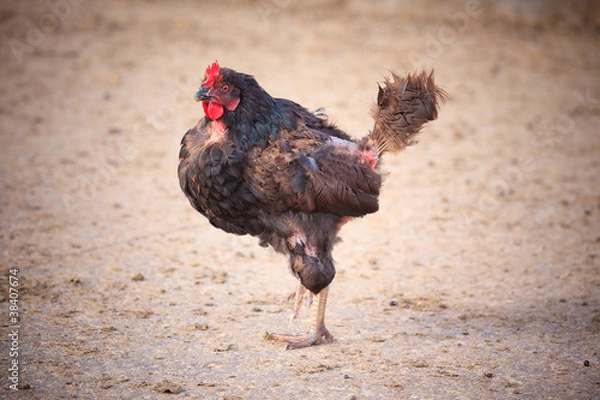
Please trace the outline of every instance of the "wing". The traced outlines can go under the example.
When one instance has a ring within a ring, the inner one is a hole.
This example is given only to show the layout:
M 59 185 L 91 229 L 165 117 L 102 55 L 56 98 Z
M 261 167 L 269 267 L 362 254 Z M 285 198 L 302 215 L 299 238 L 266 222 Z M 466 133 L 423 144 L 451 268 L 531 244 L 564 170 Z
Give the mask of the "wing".
M 262 204 L 272 212 L 296 211 L 313 212 L 323 212 L 341 216 L 360 216 L 378 211 L 378 197 L 381 184 L 381 176 L 361 161 L 361 153 L 357 144 L 349 140 L 332 135 L 325 129 L 316 129 L 302 126 L 296 131 L 280 131 L 277 139 L 273 141 L 265 148 L 257 151 L 248 157 L 247 179 L 253 192 Z
M 352 157 L 344 157 L 326 152 L 325 157 L 320 154 L 312 155 L 300 155 L 297 162 L 302 168 L 300 184 L 292 189 L 300 192 L 300 207 L 304 212 L 313 210 L 343 216 L 360 216 L 378 211 L 378 197 L 381 184 L 381 176 L 368 167 Z

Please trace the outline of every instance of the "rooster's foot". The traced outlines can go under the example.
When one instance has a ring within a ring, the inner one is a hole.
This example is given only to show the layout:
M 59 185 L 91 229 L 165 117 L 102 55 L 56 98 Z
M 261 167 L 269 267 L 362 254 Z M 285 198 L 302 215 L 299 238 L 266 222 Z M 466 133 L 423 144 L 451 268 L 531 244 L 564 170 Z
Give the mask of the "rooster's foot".
M 313 322 L 313 333 L 306 335 L 266 334 L 264 338 L 287 342 L 289 343 L 286 349 L 296 349 L 320 344 L 324 342 L 330 342 L 334 339 L 325 326 L 324 320 L 326 304 L 329 288 L 327 287 L 319 293 L 315 295 L 312 302 Z M 300 284 L 295 294 L 296 298 L 292 320 L 296 318 L 298 314 L 307 290 Z
M 287 350 L 302 348 L 320 344 L 325 343 L 330 343 L 333 341 L 333 337 L 325 326 L 322 326 L 318 331 L 305 335 L 272 334 L 269 334 L 269 339 L 281 341 L 288 342 L 286 349 Z

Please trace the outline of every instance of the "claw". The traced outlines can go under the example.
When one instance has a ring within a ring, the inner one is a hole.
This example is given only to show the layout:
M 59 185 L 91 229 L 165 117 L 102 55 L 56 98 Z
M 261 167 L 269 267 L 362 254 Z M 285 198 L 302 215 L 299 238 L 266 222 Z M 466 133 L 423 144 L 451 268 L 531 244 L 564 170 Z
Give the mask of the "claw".
M 333 341 L 333 337 L 324 326 L 322 331 L 307 335 L 303 336 L 287 337 L 288 345 L 286 346 L 286 350 L 289 350 L 307 347 L 324 343 L 330 343 Z

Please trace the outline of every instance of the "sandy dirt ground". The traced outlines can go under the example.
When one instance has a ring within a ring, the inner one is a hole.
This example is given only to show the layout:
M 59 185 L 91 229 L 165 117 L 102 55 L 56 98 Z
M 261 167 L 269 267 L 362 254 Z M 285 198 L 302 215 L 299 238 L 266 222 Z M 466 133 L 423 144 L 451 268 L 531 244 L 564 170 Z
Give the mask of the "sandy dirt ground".
M 600 399 L 600 48 L 597 30 L 577 18 L 513 18 L 504 9 L 476 2 L 433 2 L 418 6 L 406 1 L 298 3 L 282 0 L 247 2 L 74 1 L 0 2 L 1 65 L 0 102 L 0 311 L 3 324 L 0 346 L 0 397 L 36 399 L 159 399 L 182 398 L 225 399 Z M 364 136 L 373 124 L 367 112 L 387 71 L 435 67 L 437 80 L 450 95 L 438 119 L 422 133 L 419 144 L 384 160 L 387 174 L 379 212 L 346 225 L 335 253 L 338 271 L 330 292 L 326 321 L 336 340 L 331 344 L 287 352 L 283 343 L 263 340 L 264 332 L 307 331 L 309 309 L 290 327 L 291 303 L 286 299 L 296 285 L 285 258 L 258 246 L 256 238 L 231 236 L 213 228 L 191 208 L 179 188 L 176 173 L 180 138 L 202 115 L 201 107 L 192 101 L 206 65 L 217 58 L 222 65 L 253 74 L 271 95 L 290 98 L 313 110 L 323 106 L 340 127 L 356 137 Z

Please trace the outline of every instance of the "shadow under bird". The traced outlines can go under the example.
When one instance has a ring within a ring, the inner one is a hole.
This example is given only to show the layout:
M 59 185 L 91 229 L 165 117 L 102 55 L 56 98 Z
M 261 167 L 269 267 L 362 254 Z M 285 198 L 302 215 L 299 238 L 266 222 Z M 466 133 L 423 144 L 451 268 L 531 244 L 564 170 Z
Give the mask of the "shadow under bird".
M 212 225 L 232 234 L 257 236 L 261 246 L 269 246 L 288 256 L 291 270 L 299 280 L 292 318 L 297 318 L 305 297 L 312 299 L 313 325 L 311 332 L 306 335 L 268 334 L 268 338 L 288 342 L 288 349 L 305 347 L 333 341 L 333 337 L 325 326 L 324 318 L 329 286 L 335 275 L 332 253 L 340 228 L 353 218 L 376 212 L 382 179 L 379 162 L 385 152 L 395 153 L 414 143 L 416 136 L 426 122 L 437 118 L 439 104 L 445 99 L 445 92 L 435 85 L 433 73 L 420 72 L 403 76 L 393 73 L 379 88 L 377 102 L 372 111 L 375 122 L 372 132 L 360 140 L 354 140 L 319 112 L 313 113 L 295 102 L 270 96 L 257 82 L 253 76 L 222 67 L 216 61 L 206 68 L 204 80 L 194 98 L 202 103 L 205 116 L 184 135 L 181 144 L 178 173 L 181 188 L 194 208 L 208 219 Z

